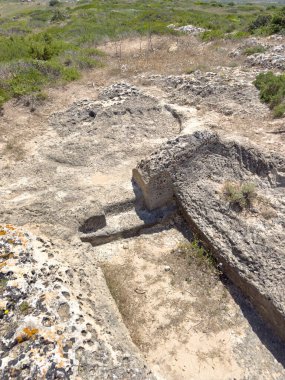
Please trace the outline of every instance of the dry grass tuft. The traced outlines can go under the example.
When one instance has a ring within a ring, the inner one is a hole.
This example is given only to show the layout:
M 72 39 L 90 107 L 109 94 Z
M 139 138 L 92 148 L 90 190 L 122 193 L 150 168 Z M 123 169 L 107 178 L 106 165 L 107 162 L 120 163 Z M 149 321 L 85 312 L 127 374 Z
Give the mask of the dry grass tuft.
M 152 39 L 151 45 L 147 38 L 139 38 L 129 39 L 118 42 L 109 42 L 99 48 L 108 54 L 109 71 L 109 75 L 126 78 L 132 75 L 143 73 L 166 74 L 174 74 L 178 75 L 191 73 L 196 70 L 207 71 L 214 71 L 223 66 L 232 67 L 241 63 L 235 58 L 231 58 L 228 53 L 233 50 L 236 43 L 235 41 L 217 41 L 205 43 L 195 37 L 187 36 L 157 36 Z
M 16 138 L 12 138 L 7 141 L 5 146 L 3 150 L 4 150 L 3 154 L 6 155 L 10 156 L 13 160 L 18 161 L 22 160 L 24 158 L 25 152 L 25 151 L 21 143 Z

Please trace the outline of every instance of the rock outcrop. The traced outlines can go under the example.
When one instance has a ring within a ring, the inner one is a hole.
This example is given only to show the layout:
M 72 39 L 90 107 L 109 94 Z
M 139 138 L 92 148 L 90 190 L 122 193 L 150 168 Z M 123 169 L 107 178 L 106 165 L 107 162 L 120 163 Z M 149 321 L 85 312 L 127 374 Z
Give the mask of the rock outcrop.
M 250 298 L 263 317 L 271 324 L 281 337 L 285 340 L 285 287 L 284 282 L 285 254 L 285 203 L 284 198 L 285 176 L 285 160 L 281 157 L 266 157 L 254 148 L 243 146 L 236 142 L 224 141 L 217 135 L 207 132 L 196 132 L 192 135 L 182 136 L 169 141 L 147 159 L 142 161 L 133 172 L 133 177 L 142 190 L 147 205 L 151 210 L 164 205 L 174 197 L 182 212 L 192 228 L 213 252 L 224 271 Z M 251 183 L 256 189 L 257 194 L 253 206 L 246 210 L 236 209 L 225 197 L 224 192 L 225 184 L 228 182 Z
M 132 342 L 109 292 L 101 271 L 88 261 L 84 266 L 82 261 L 76 262 L 76 257 L 73 266 L 59 260 L 59 251 L 65 247 L 50 240 L 37 237 L 11 225 L 2 225 L 0 229 L 0 266 L 1 270 L 0 277 L 0 378 L 4 380 L 17 379 L 111 379 L 149 379 L 153 378 Z M 76 254 L 74 247 L 68 246 L 66 248 Z

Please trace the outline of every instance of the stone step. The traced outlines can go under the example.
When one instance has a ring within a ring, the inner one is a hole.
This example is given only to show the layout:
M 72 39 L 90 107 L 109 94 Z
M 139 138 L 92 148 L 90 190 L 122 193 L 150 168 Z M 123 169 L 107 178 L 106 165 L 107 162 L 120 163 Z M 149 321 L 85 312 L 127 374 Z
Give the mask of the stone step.
M 117 214 L 107 215 L 106 222 L 106 226 L 90 233 L 81 233 L 80 237 L 83 242 L 88 242 L 95 246 L 105 244 L 115 240 L 124 239 L 139 235 L 139 234 L 147 231 L 147 229 L 156 225 L 163 225 L 168 222 L 176 213 L 176 205 L 171 205 L 166 207 L 151 211 L 144 209 L 137 210 L 134 208 L 131 210 Z

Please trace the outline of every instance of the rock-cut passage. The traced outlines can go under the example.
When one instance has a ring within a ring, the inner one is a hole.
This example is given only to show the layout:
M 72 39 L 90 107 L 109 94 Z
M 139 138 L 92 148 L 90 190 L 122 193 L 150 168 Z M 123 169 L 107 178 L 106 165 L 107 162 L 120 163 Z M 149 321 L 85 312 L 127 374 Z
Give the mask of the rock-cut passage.
M 154 228 L 147 233 L 132 238 L 114 241 L 94 248 L 104 273 L 107 284 L 133 340 L 143 355 L 148 366 L 152 371 L 156 379 L 175 380 L 242 380 L 246 379 L 263 380 L 284 379 L 285 371 L 281 363 L 285 363 L 284 345 L 265 326 L 260 318 L 235 286 L 224 278 L 220 279 L 219 273 L 212 264 L 210 258 L 201 257 L 199 247 L 185 238 L 186 227 L 182 227 L 178 216 L 162 231 Z
M 285 158 L 276 156 L 266 157 L 252 147 L 247 147 L 235 142 L 222 140 L 218 135 L 207 132 L 196 132 L 192 135 L 184 136 L 169 141 L 147 159 L 142 161 L 133 172 L 134 179 L 141 188 L 147 205 L 151 209 L 165 204 L 175 196 L 176 201 L 192 230 L 196 232 L 215 255 L 225 273 L 248 296 L 261 314 L 271 325 L 281 338 L 285 340 L 285 286 L 284 282 L 285 270 L 285 234 L 284 229 L 285 219 L 284 186 Z

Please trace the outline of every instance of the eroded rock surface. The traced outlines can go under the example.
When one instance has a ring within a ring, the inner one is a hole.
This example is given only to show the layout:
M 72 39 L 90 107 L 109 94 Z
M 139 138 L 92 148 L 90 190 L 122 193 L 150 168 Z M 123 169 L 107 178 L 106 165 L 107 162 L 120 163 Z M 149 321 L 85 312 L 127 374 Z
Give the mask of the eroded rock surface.
M 253 148 L 243 146 L 235 142 L 221 140 L 218 135 L 207 132 L 197 132 L 190 136 L 184 136 L 171 140 L 147 159 L 142 161 L 133 172 L 134 178 L 144 193 L 146 203 L 151 210 L 167 203 L 174 196 L 193 229 L 197 231 L 208 245 L 215 253 L 225 272 L 252 300 L 260 312 L 272 325 L 284 339 L 285 323 L 284 275 L 285 259 L 285 235 L 284 231 L 285 217 L 284 189 L 285 185 L 285 160 L 281 157 L 266 157 Z M 250 182 L 255 184 L 258 196 L 254 207 L 246 212 L 234 209 L 225 198 L 223 191 L 226 181 Z
M 71 266 L 59 260 L 59 251 L 65 247 L 50 240 L 37 237 L 11 225 L 2 225 L 0 229 L 1 241 L 0 245 L 1 249 L 0 264 L 1 269 L 0 286 L 0 294 L 1 298 L 0 311 L 1 322 L 0 327 L 1 336 L 0 343 L 0 379 L 71 379 L 75 378 L 90 379 L 153 379 L 131 340 L 113 303 L 100 270 L 92 267 L 92 263 Z M 93 284 L 87 280 L 92 270 Z M 76 248 L 73 252 L 76 258 Z
M 284 37 L 282 36 L 275 35 L 264 38 L 262 41 L 258 38 L 251 38 L 247 39 L 236 49 L 229 54 L 234 57 L 243 56 L 241 55 L 247 56 L 245 60 L 245 65 L 252 67 L 258 67 L 263 69 L 278 70 L 284 70 L 285 66 L 285 52 Z
M 128 257 L 128 246 L 133 246 L 133 254 L 140 261 L 134 280 L 145 276 L 144 264 L 137 253 L 144 254 L 146 246 L 152 259 L 154 241 L 159 246 L 163 243 L 149 226 L 162 221 L 156 232 L 166 228 L 163 214 L 148 212 L 140 207 L 131 178 L 131 171 L 137 162 L 174 136 L 208 128 L 231 136 L 238 141 L 245 137 L 261 145 L 264 151 L 284 151 L 284 135 L 279 133 L 283 121 L 272 121 L 268 106 L 260 103 L 258 92 L 252 83 L 260 68 L 242 68 L 234 66 L 206 72 L 195 70 L 190 74 L 176 75 L 145 73 L 128 78 L 129 84 L 117 78 L 108 78 L 108 83 L 97 82 L 98 73 L 92 74 L 91 83 L 77 82 L 63 88 L 50 90 L 55 101 L 46 103 L 32 113 L 18 104 L 8 104 L 0 121 L 1 127 L 0 149 L 1 187 L 0 215 L 2 222 L 23 226 L 24 230 L 4 225 L 0 251 L 11 253 L 1 259 L 4 289 L 1 295 L 1 331 L 4 338 L 1 348 L 1 375 L 22 379 L 34 370 L 40 379 L 44 370 L 53 376 L 88 379 L 148 379 L 152 377 L 131 342 L 97 265 L 100 252 L 107 259 L 116 254 Z M 195 163 L 199 169 L 209 165 L 209 177 L 200 176 L 198 169 L 190 175 L 189 184 L 182 175 L 188 173 L 187 166 L 183 159 L 187 138 L 179 137 L 167 145 L 169 152 L 169 166 L 165 165 L 163 174 L 159 170 L 151 192 L 170 186 L 161 205 L 177 190 L 173 184 L 181 184 L 181 199 L 188 208 L 192 206 L 186 202 L 187 192 L 193 189 L 196 219 L 205 225 L 205 231 L 226 254 L 225 247 L 233 242 L 238 246 L 245 241 L 241 235 L 244 224 L 251 223 L 250 231 L 257 229 L 256 239 L 263 238 L 282 250 L 281 238 L 284 227 L 281 214 L 282 172 L 278 178 L 274 172 L 271 181 L 255 177 L 259 192 L 270 199 L 268 210 L 256 208 L 257 213 L 235 214 L 225 202 L 222 216 L 221 208 L 221 172 L 203 157 Z M 230 330 L 229 335 L 240 344 L 240 367 L 246 366 L 247 379 L 283 378 L 281 350 L 279 344 L 273 354 L 249 325 L 250 334 Z M 257 246 L 251 235 L 249 244 L 253 252 L 249 262 L 239 267 L 261 287 L 260 282 L 264 281 L 264 288 L 276 284 L 283 274 L 274 253 L 268 262 L 268 267 L 276 269 L 276 280 L 270 280 L 263 265 L 254 267 Z M 104 245 L 93 247 L 80 241 L 79 237 L 91 235 L 97 239 L 104 234 Z M 181 165 L 173 182 L 172 159 L 178 145 L 181 150 Z M 196 362 L 196 371 L 190 366 L 191 361 L 186 354 L 185 360 L 189 365 L 188 372 L 181 369 L 187 380 L 192 376 L 199 376 L 200 364 Z M 239 170 L 237 164 L 231 173 L 235 179 L 252 178 L 248 171 Z M 233 229 L 230 241 L 226 240 L 230 217 L 240 224 L 240 231 Z M 29 245 L 24 247 L 7 241 L 14 236 L 24 236 Z M 215 230 L 210 218 L 204 223 L 207 212 L 219 222 L 219 231 Z M 162 340 L 157 349 L 169 367 Z M 130 238 L 130 230 L 147 233 L 138 239 Z M 163 153 L 154 166 L 158 168 L 166 161 Z M 143 299 L 148 293 L 139 294 L 134 291 L 136 285 L 127 289 Z M 185 309 L 178 310 L 175 302 L 172 312 L 185 315 Z M 26 367 L 26 358 L 32 351 L 36 354 L 29 359 L 30 367 Z M 161 275 L 159 267 L 153 271 L 155 279 Z M 172 270 L 166 272 L 163 263 L 162 274 L 172 276 Z M 242 261 L 242 254 L 238 253 L 232 260 Z M 150 300 L 151 312 L 156 315 L 156 308 Z M 201 56 L 206 45 L 199 42 Z M 183 344 L 185 332 L 184 326 L 180 331 Z M 227 380 L 233 377 L 223 368 Z M 53 331 L 46 345 L 46 334 Z M 147 335 L 154 335 L 156 330 L 148 330 Z M 235 377 L 244 380 L 243 376 L 235 372 Z M 17 255 L 17 247 L 26 253 Z M 278 299 L 274 295 L 273 304 L 277 305 Z M 215 152 L 212 157 L 217 158 L 221 152 Z M 207 346 L 205 335 L 201 344 Z M 254 359 L 257 363 L 255 367 L 250 366 Z M 175 363 L 172 350 L 168 352 Z M 208 190 L 203 185 L 210 182 Z M 156 303 L 163 303 L 159 296 Z M 180 45 L 175 42 L 174 51 Z M 164 304 L 168 302 L 168 290 Z M 146 306 L 142 303 L 143 315 Z M 211 319 L 203 322 L 211 324 Z M 276 225 L 280 234 L 276 234 Z
M 88 250 L 91 246 L 80 241 L 79 232 L 88 233 L 106 225 L 105 213 L 115 212 L 117 206 L 121 211 L 133 205 L 134 195 L 131 180 L 131 168 L 143 153 L 151 150 L 179 131 L 179 126 L 172 114 L 153 97 L 143 94 L 141 90 L 124 82 L 104 88 L 93 98 L 76 102 L 66 109 L 51 115 L 44 131 L 30 147 L 28 155 L 11 169 L 8 165 L 2 169 L 1 208 L 0 215 L 5 222 L 25 226 L 24 230 L 4 225 L 0 238 L 0 252 L 7 256 L 1 258 L 1 275 L 3 279 L 3 293 L 1 297 L 1 368 L 3 379 L 17 378 L 25 380 L 29 376 L 53 378 L 110 379 L 152 379 L 151 375 L 138 351 L 132 342 L 110 294 L 101 271 L 97 266 L 96 256 Z M 13 236 L 23 235 L 27 244 L 20 240 L 13 241 Z M 35 233 L 25 233 L 26 229 Z

